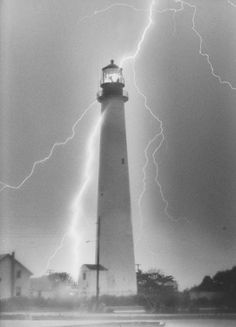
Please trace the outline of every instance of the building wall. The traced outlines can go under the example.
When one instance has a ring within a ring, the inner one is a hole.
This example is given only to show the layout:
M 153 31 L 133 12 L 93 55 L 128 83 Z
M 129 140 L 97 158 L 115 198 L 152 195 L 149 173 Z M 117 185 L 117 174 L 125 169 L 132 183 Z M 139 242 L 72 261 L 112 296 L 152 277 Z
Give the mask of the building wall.
M 101 130 L 100 149 L 99 186 L 98 191 L 98 215 L 100 218 L 100 264 L 108 269 L 108 294 L 113 295 L 125 295 L 136 294 L 137 290 L 135 269 L 133 239 L 131 220 L 130 187 L 129 182 L 129 173 L 126 134 L 124 104 L 122 97 L 110 97 L 102 101 L 102 111 L 104 116 Z
M 96 295 L 96 270 L 91 270 L 86 267 L 87 266 L 82 266 L 81 268 L 78 282 L 79 294 L 80 297 L 91 297 Z M 99 283 L 100 295 L 107 294 L 108 290 L 107 279 L 107 271 L 100 271 L 99 274 Z
M 29 296 L 30 282 L 30 272 L 25 269 L 19 264 L 15 261 L 14 266 L 14 285 L 13 296 Z M 11 287 L 12 283 L 11 278 L 11 260 L 10 256 L 6 257 L 0 261 L 0 298 L 2 299 L 11 297 Z
M 0 261 L 0 299 L 9 298 L 11 297 L 11 261 L 9 257 L 6 257 Z
M 23 269 L 23 267 L 17 263 L 15 265 L 15 285 L 14 296 L 29 296 L 30 292 L 30 274 L 27 270 Z M 20 272 L 20 276 L 16 275 Z

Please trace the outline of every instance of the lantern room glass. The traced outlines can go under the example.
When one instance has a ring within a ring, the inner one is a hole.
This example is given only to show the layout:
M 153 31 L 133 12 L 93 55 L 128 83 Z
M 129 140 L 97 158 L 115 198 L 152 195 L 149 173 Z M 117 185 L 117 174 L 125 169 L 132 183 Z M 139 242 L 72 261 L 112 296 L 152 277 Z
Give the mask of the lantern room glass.
M 110 83 L 119 83 L 124 84 L 124 79 L 122 73 L 122 68 L 117 67 L 113 67 L 111 68 L 107 68 L 103 70 L 103 74 L 101 84 Z

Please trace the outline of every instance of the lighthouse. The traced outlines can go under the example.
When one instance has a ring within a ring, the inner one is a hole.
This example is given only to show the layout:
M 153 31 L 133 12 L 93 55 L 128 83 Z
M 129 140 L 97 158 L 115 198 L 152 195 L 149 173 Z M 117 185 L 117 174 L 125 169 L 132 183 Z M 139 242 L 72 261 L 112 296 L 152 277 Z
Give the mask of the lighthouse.
M 122 72 L 122 68 L 118 67 L 112 59 L 110 64 L 102 69 L 101 88 L 97 95 L 97 99 L 101 104 L 101 109 L 103 117 L 101 129 L 100 142 L 99 177 L 98 183 L 97 234 L 97 246 L 96 263 L 98 268 L 97 281 L 97 291 L 101 294 L 123 296 L 136 294 L 137 290 L 135 267 L 133 239 L 131 212 L 129 173 L 125 119 L 125 104 L 128 100 L 128 94 L 124 89 L 125 83 Z M 103 267 L 106 272 L 106 283 L 99 283 L 99 267 Z

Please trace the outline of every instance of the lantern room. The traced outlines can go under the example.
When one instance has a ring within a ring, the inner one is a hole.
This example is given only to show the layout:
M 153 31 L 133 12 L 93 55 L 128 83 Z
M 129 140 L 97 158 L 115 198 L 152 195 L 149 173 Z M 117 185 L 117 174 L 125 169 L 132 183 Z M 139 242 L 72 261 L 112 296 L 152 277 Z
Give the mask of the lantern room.
M 100 85 L 102 89 L 97 94 L 97 98 L 99 102 L 101 102 L 106 99 L 112 97 L 120 97 L 125 103 L 128 99 L 128 93 L 123 89 L 125 85 L 124 76 L 123 78 L 122 68 L 121 68 L 115 64 L 114 65 L 114 60 L 111 60 L 109 65 L 108 65 L 102 69 L 102 76 L 101 80 Z
M 123 88 L 125 84 L 124 79 L 122 73 L 122 68 L 121 68 L 115 64 L 114 65 L 114 60 L 111 60 L 110 64 L 102 69 L 102 73 L 101 86 L 103 86 L 103 84 L 121 84 Z

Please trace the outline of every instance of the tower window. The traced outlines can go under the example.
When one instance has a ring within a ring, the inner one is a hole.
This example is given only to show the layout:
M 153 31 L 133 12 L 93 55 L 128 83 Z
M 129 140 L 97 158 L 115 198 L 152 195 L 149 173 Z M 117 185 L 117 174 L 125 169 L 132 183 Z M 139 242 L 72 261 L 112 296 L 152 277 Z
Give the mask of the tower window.
M 16 276 L 17 278 L 21 278 L 21 272 L 22 271 L 18 270 Z
M 86 273 L 83 273 L 83 280 L 86 280 Z
M 125 159 L 123 157 L 121 160 L 122 165 L 123 164 L 125 164 Z

